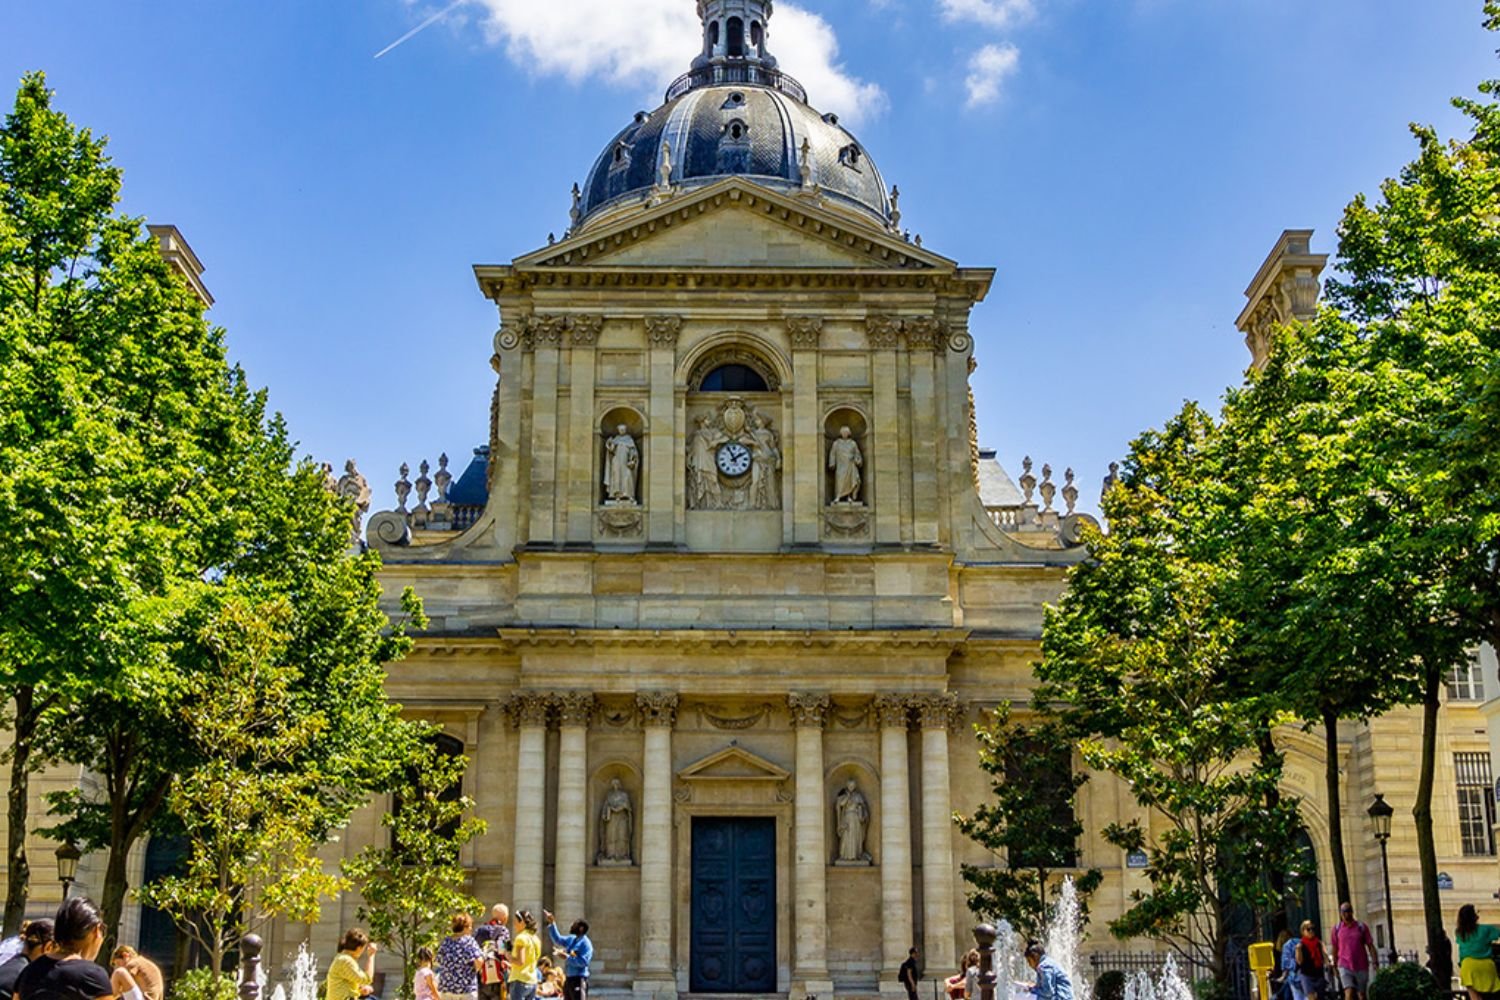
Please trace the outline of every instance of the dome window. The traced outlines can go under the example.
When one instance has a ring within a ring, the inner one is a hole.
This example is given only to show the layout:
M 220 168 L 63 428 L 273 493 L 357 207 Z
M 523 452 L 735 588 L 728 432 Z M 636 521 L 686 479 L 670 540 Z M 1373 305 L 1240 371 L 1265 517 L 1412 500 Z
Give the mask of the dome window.
M 721 132 L 717 154 L 717 168 L 720 173 L 748 173 L 750 169 L 750 141 L 748 125 L 741 119 L 736 118 L 726 123 Z
M 623 170 L 629 167 L 631 160 L 631 154 L 629 145 L 624 142 L 618 142 L 615 147 L 612 155 L 611 170 Z
M 858 146 L 854 144 L 850 144 L 840 149 L 839 155 L 839 162 L 844 166 L 856 170 L 860 170 L 860 163 L 862 159 L 862 153 Z
M 730 363 L 718 367 L 705 374 L 697 390 L 704 392 L 765 392 L 769 390 L 765 377 L 747 365 Z
M 826 123 L 837 127 L 839 123 L 839 116 L 835 113 L 829 112 L 822 115 L 822 120 Z

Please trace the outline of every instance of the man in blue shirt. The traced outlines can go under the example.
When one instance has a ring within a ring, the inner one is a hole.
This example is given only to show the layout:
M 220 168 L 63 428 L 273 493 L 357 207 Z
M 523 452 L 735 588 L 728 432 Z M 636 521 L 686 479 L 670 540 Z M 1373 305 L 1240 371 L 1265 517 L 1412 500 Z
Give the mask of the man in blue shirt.
M 1062 968 L 1045 955 L 1044 948 L 1040 942 L 1032 941 L 1027 946 L 1025 953 L 1026 961 L 1037 974 L 1035 986 L 1022 983 L 1017 985 L 1025 986 L 1040 1000 L 1074 1000 L 1073 988 L 1070 980 Z
M 589 926 L 585 920 L 575 920 L 570 929 L 569 936 L 565 937 L 557 930 L 554 918 L 550 912 L 544 911 L 544 920 L 553 944 L 565 953 L 565 978 L 563 990 L 563 1000 L 587 1000 L 588 982 L 593 951 L 593 946 L 588 936 Z

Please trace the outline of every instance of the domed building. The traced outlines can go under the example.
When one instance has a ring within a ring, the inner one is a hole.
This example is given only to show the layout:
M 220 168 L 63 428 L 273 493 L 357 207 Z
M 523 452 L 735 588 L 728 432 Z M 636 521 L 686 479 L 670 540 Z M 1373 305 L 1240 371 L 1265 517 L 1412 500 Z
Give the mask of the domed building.
M 988 296 L 995 272 L 950 261 L 904 235 L 897 196 L 864 146 L 772 57 L 771 0 L 700 0 L 701 49 L 655 111 L 639 114 L 606 142 L 575 194 L 566 236 L 508 263 L 474 267 L 479 290 L 497 306 L 489 441 L 457 480 L 446 468 L 397 485 L 397 505 L 367 519 L 368 544 L 381 552 L 391 609 L 405 586 L 421 594 L 432 623 L 390 675 L 391 697 L 444 729 L 444 745 L 473 759 L 463 784 L 489 828 L 464 853 L 476 897 L 593 924 L 595 993 L 657 997 L 710 993 L 806 996 L 897 994 L 896 968 L 918 946 L 929 978 L 950 974 L 971 939 L 960 866 L 998 863 L 959 834 L 951 819 L 990 798 L 972 727 L 1001 700 L 1029 701 L 1044 605 L 1059 595 L 1087 524 L 1074 475 L 1026 460 L 1015 476 L 975 439 L 970 312 Z M 1120 912 L 1147 875 L 1098 835 L 1110 823 L 1143 819 L 1125 788 L 1097 777 L 1080 796 L 1079 866 L 1102 869 L 1094 926 Z M 1285 235 L 1254 281 L 1240 325 L 1260 359 L 1270 324 L 1311 310 L 1323 261 L 1295 231 Z M 1411 731 L 1399 724 L 1343 733 L 1352 810 L 1377 786 L 1398 803 L 1412 782 L 1373 761 Z M 1286 770 L 1315 846 L 1327 843 L 1321 739 L 1289 732 Z M 344 898 L 316 928 L 274 927 L 267 952 L 283 963 L 302 940 L 329 955 L 341 929 L 358 922 L 357 899 Z M 1464 887 L 1493 869 L 1465 861 L 1489 835 L 1460 789 L 1466 840 L 1440 841 L 1445 864 Z M 1461 705 L 1449 715 L 1462 773 L 1489 777 L 1487 746 Z M 376 802 L 329 849 L 330 861 L 386 837 Z M 1333 914 L 1331 879 L 1311 886 L 1299 912 Z M 1370 850 L 1349 839 L 1359 887 L 1375 887 Z M 1419 922 L 1420 899 L 1408 892 L 1397 901 L 1404 921 Z

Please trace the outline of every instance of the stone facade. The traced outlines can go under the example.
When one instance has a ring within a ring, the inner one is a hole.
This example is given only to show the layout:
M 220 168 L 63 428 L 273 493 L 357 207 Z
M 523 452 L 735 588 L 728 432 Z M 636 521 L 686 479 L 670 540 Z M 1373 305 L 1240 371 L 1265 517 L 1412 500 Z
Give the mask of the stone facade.
M 1029 700 L 1044 608 L 1082 554 L 1076 477 L 1026 463 L 1015 483 L 977 443 L 969 379 L 976 361 L 969 313 L 989 293 L 993 270 L 962 267 L 902 236 L 894 197 L 854 203 L 830 184 L 835 169 L 874 169 L 851 140 L 814 167 L 808 142 L 779 180 L 688 175 L 691 156 L 665 148 L 637 194 L 614 195 L 607 158 L 565 238 L 505 265 L 475 267 L 479 290 L 498 307 L 486 499 L 461 519 L 451 509 L 446 455 L 411 483 L 403 466 L 397 506 L 368 518 L 367 543 L 382 553 L 387 595 L 414 587 L 432 620 L 410 658 L 390 668 L 390 697 L 446 730 L 473 760 L 464 782 L 489 830 L 463 853 L 478 898 L 589 919 L 595 929 L 595 990 L 670 997 L 693 989 L 697 908 L 693 846 L 698 823 L 739 818 L 771 822 L 774 834 L 772 879 L 774 991 L 795 996 L 893 992 L 895 967 L 918 944 L 930 975 L 946 974 L 969 938 L 960 864 L 992 864 L 950 821 L 988 797 L 972 727 L 998 702 Z M 1378 854 L 1362 813 L 1377 790 L 1404 814 L 1414 798 L 1419 715 L 1404 711 L 1340 733 L 1346 833 L 1358 905 L 1385 938 Z M 1466 852 L 1460 833 L 1456 754 L 1488 754 L 1486 727 L 1471 692 L 1444 709 L 1436 820 L 1442 868 L 1453 877 L 1452 905 L 1489 902 L 1495 870 L 1492 854 Z M 1089 949 L 1119 949 L 1100 929 L 1145 881 L 1096 831 L 1139 816 L 1123 786 L 1099 777 L 1083 790 L 1081 864 L 1104 870 Z M 1301 232 L 1286 234 L 1254 282 L 1242 324 L 1259 363 L 1272 325 L 1310 309 L 1321 264 Z M 1319 865 L 1321 918 L 1333 917 L 1319 734 L 1287 731 L 1287 790 L 1300 796 Z M 274 975 L 305 941 L 326 961 L 359 906 L 352 894 L 327 907 L 319 925 L 272 927 L 266 955 Z M 1416 948 L 1421 919 L 1415 850 L 1408 826 L 1390 844 L 1398 945 Z M 735 107 L 729 35 L 706 35 L 705 55 L 676 99 Z M 329 866 L 383 836 L 375 801 L 324 851 Z M 769 3 L 711 0 L 704 24 L 737 17 L 762 30 Z M 35 842 L 35 911 L 53 906 L 50 844 Z M 33 781 L 33 816 L 42 816 L 42 794 L 89 778 L 54 768 Z M 749 84 L 791 91 L 772 61 L 761 60 Z M 90 856 L 80 868 L 79 890 L 95 888 L 103 859 Z M 653 148 L 644 140 L 619 153 L 620 173 Z M 845 142 L 827 115 L 820 143 Z M 135 938 L 141 914 L 131 906 L 123 939 Z M 138 851 L 131 882 L 147 869 Z

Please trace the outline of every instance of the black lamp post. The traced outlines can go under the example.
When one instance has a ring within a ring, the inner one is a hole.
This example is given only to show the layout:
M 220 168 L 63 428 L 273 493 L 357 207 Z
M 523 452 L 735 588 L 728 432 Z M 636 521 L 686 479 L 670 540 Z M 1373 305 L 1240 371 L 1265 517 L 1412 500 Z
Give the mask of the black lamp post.
M 1398 955 L 1394 934 L 1394 920 L 1393 903 L 1390 887 L 1387 844 L 1391 834 L 1391 827 L 1394 810 L 1384 799 L 1383 794 L 1377 793 L 1373 802 L 1367 811 L 1373 825 L 1375 837 L 1380 844 L 1388 930 L 1390 943 L 1389 961 L 1392 966 L 1396 964 Z
M 57 847 L 55 854 L 58 876 L 63 886 L 63 900 L 67 902 L 71 886 L 75 879 L 78 863 L 82 855 L 78 847 L 70 841 L 66 841 Z

